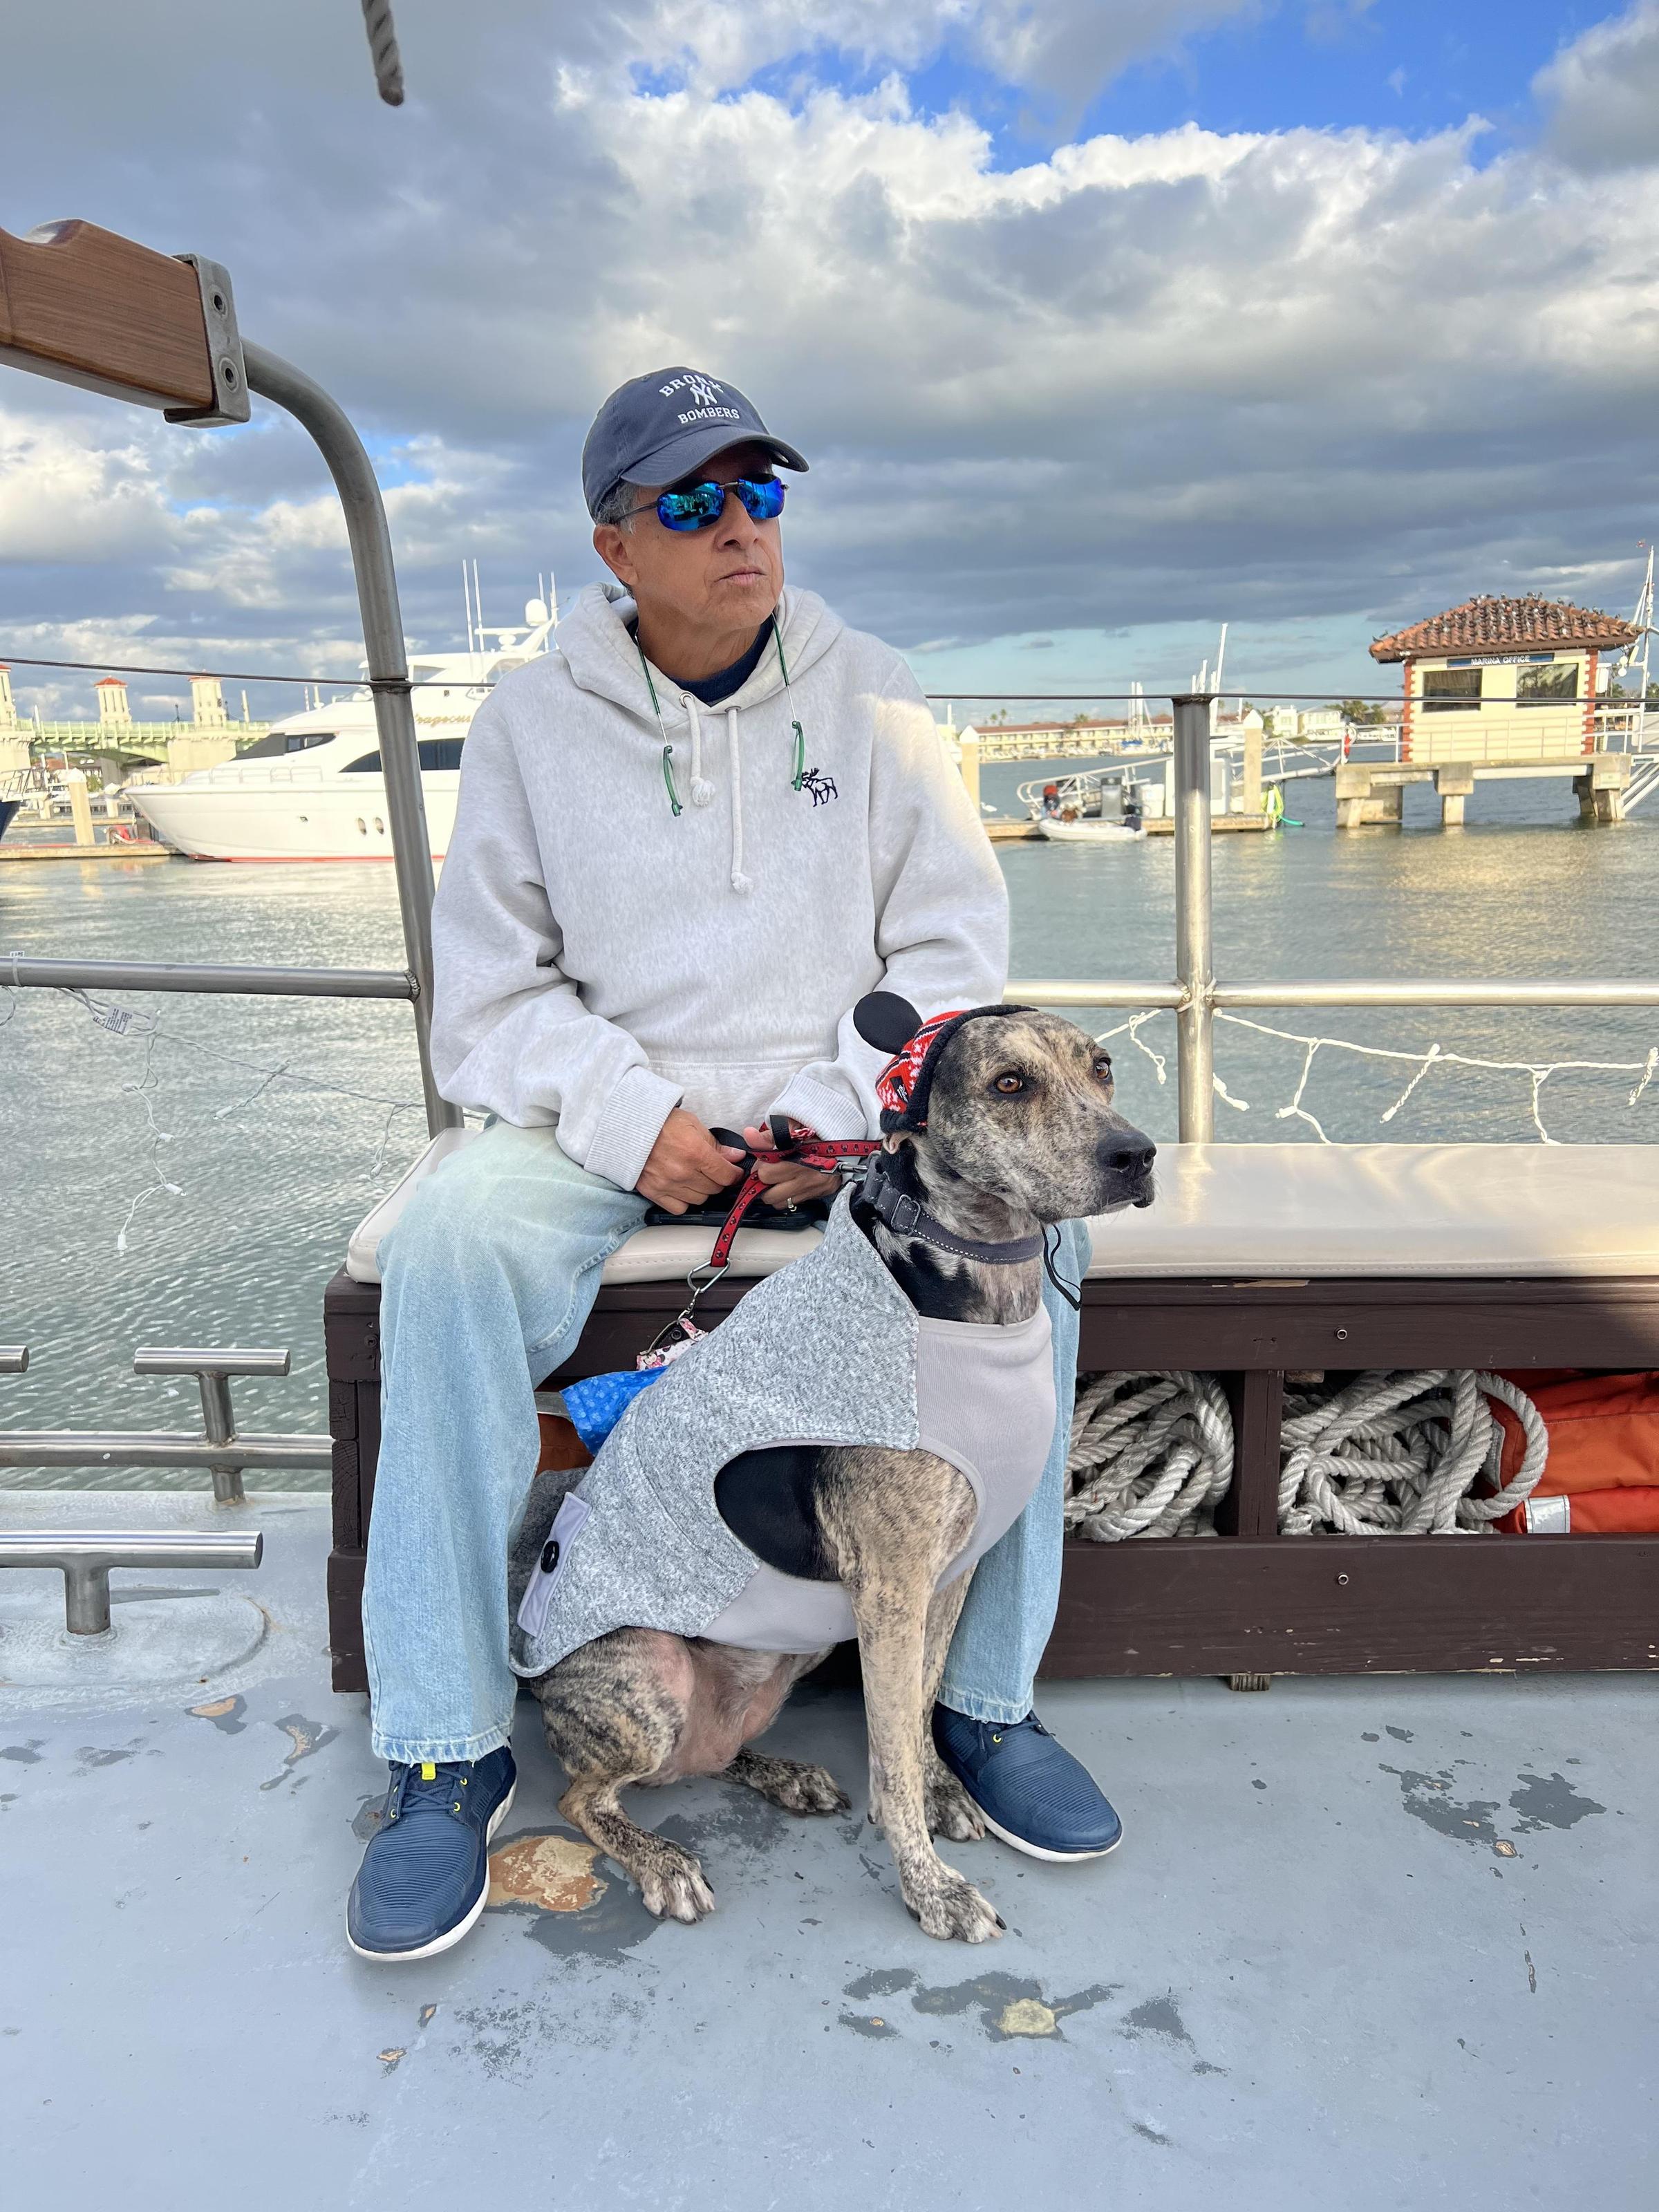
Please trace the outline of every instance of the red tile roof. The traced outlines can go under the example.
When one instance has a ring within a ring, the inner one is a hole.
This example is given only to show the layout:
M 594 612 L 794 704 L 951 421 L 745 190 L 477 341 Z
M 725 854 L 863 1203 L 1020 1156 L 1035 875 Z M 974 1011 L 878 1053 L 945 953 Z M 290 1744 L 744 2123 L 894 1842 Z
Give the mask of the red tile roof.
M 1573 646 L 1620 648 L 1632 642 L 1638 633 L 1628 623 L 1606 613 L 1530 594 L 1522 598 L 1481 596 L 1389 635 L 1376 638 L 1369 651 L 1381 663 L 1421 656 Z

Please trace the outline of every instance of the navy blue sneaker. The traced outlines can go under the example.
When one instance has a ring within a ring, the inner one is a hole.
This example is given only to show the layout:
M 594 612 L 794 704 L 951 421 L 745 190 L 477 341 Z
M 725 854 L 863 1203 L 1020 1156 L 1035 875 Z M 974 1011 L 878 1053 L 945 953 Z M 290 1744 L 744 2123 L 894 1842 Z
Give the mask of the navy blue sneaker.
M 349 1944 L 360 1956 L 377 1960 L 421 1960 L 440 1954 L 460 1942 L 480 1918 L 488 1896 L 488 1844 L 512 1808 L 517 1774 L 510 1751 L 502 1747 L 474 1763 L 392 1765 L 391 1784 L 380 1826 L 370 1840 L 348 1903 L 347 1927 Z
M 1121 1825 L 1115 1810 L 1085 1767 L 1050 1735 L 1032 1713 L 1016 1723 L 984 1723 L 936 1704 L 933 1717 L 933 1741 L 945 1765 L 962 1784 L 994 1835 L 1016 1849 L 1039 1860 L 1060 1863 L 1097 1857 L 1112 1850 L 1121 1838 Z

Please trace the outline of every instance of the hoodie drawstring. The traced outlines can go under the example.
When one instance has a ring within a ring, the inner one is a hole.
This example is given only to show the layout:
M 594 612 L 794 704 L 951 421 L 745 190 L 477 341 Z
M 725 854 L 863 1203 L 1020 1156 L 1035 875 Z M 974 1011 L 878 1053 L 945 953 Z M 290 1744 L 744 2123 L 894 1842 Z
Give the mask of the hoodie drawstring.
M 688 714 L 691 732 L 691 770 L 690 795 L 693 804 L 699 807 L 705 807 L 712 802 L 715 793 L 714 784 L 702 775 L 702 736 L 698 702 L 695 694 L 684 693 L 682 702 Z
M 752 888 L 752 878 L 744 872 L 742 763 L 738 723 L 738 708 L 727 708 L 727 732 L 731 755 L 732 803 L 730 884 L 734 893 L 747 894 Z M 690 731 L 691 752 L 690 794 L 693 804 L 701 808 L 712 804 L 715 786 L 702 774 L 702 733 L 699 702 L 693 693 L 681 694 Z M 634 641 L 662 740 L 662 773 L 672 813 L 677 819 L 683 811 L 673 770 L 673 746 L 663 725 L 660 706 L 648 662 L 635 633 Z M 791 788 L 798 793 L 803 788 L 805 774 L 805 749 L 803 725 L 792 713 L 793 752 Z M 775 617 L 771 626 L 787 700 L 793 708 L 792 688 L 779 625 Z
M 732 764 L 732 823 L 730 886 L 736 893 L 747 894 L 752 888 L 751 879 L 744 871 L 744 825 L 742 789 L 742 759 L 738 731 L 738 710 L 732 707 L 726 713 Z
M 805 738 L 802 723 L 792 714 L 792 729 L 793 736 L 793 754 L 791 788 L 798 793 L 803 788 L 805 769 Z M 787 701 L 793 710 L 793 694 L 779 627 L 774 618 L 774 635 Z

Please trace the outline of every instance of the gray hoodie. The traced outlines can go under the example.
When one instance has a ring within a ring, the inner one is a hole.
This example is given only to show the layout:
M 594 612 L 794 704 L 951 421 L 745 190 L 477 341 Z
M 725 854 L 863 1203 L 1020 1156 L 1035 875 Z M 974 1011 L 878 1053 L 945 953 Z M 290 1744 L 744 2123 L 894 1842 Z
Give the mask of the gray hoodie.
M 884 987 L 927 1014 L 999 999 L 1006 976 L 1006 896 L 996 860 L 913 676 L 895 650 L 842 624 L 812 592 L 786 590 L 778 612 L 789 684 L 772 648 L 735 695 L 709 709 L 653 669 L 661 730 L 628 623 L 632 602 L 608 603 L 598 586 L 585 590 L 557 629 L 557 651 L 504 678 L 475 717 L 463 757 L 458 817 L 434 903 L 434 1063 L 443 1095 L 520 1126 L 555 1124 L 566 1153 L 624 1188 L 633 1188 L 668 1112 L 682 1102 L 707 1122 L 739 1127 L 780 1111 L 831 1138 L 877 1130 L 873 1081 L 887 1058 L 855 1036 L 849 1010 L 866 991 Z M 793 721 L 804 731 L 805 781 L 795 790 Z M 680 813 L 672 811 L 663 756 L 666 739 Z

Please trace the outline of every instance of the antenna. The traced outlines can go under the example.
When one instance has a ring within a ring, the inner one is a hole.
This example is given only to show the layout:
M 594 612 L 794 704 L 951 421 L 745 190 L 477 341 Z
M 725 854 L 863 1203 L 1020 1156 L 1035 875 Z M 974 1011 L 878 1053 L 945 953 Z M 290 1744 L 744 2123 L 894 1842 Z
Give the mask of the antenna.
M 484 627 L 482 621 L 482 602 L 477 560 L 475 556 L 472 563 L 472 594 L 477 629 L 477 649 L 481 654 L 484 650 Z
M 1624 668 L 1639 672 L 1639 701 L 1634 740 L 1638 747 L 1644 743 L 1650 678 L 1650 653 L 1654 624 L 1655 551 L 1651 542 L 1644 542 L 1647 558 L 1644 579 L 1632 617 L 1632 625 L 1639 635 L 1625 653 Z
M 464 558 L 461 563 L 464 598 L 465 618 L 468 653 L 474 650 L 474 638 L 470 585 L 466 562 Z

